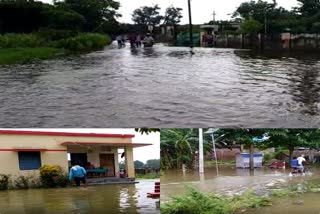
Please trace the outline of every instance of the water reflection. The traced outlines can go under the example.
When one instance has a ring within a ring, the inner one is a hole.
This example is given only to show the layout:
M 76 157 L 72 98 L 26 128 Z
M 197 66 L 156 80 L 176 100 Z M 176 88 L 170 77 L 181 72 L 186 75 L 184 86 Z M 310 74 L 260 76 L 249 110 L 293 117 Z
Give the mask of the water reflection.
M 159 214 L 160 212 L 156 205 L 157 199 L 146 198 L 147 192 L 153 191 L 155 180 L 148 180 L 146 181 L 141 181 L 140 184 L 132 185 L 119 185 L 93 186 L 85 188 L 50 189 L 38 189 L 0 192 L 0 213 L 6 214 L 15 213 L 22 213 L 26 214 L 37 213 L 75 213 L 79 214 L 90 213 L 148 213 Z
M 120 49 L 114 44 L 102 51 L 76 56 L 69 56 L 57 59 L 20 65 L 0 66 L 0 107 L 1 127 L 52 127 L 56 126 L 75 127 L 139 127 L 143 126 L 156 127 L 205 127 L 209 126 L 230 127 L 316 127 L 320 126 L 319 103 L 319 80 L 320 56 L 311 54 L 282 53 L 258 54 L 245 50 L 194 48 L 195 54 L 191 56 L 188 48 L 156 45 L 152 48 L 133 48 L 127 47 Z

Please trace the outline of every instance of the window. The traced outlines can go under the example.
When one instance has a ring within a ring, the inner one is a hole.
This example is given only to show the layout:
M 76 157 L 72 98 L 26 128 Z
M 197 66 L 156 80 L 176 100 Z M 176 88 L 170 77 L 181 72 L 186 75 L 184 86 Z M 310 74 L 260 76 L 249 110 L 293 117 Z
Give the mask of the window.
M 40 152 L 18 152 L 19 162 L 19 166 L 20 170 L 36 170 L 40 168 L 41 166 L 41 161 Z

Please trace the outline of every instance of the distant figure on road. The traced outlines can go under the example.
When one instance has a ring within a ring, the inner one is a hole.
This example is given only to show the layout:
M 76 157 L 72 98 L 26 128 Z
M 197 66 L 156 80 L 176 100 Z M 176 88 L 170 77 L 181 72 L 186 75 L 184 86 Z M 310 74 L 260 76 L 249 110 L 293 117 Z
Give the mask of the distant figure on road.
M 141 36 L 141 35 L 139 34 L 136 38 L 136 47 L 141 47 L 142 44 L 141 39 L 142 41 Z
M 143 41 L 144 47 L 152 47 L 154 43 L 154 40 L 150 33 L 147 33 L 147 34 Z
M 76 164 L 77 165 L 73 165 L 70 170 L 69 175 L 69 179 L 70 181 L 74 179 L 76 184 L 76 186 L 80 186 L 80 180 L 84 185 L 86 188 L 86 170 L 82 167 Z
M 129 37 L 130 44 L 131 48 L 135 48 L 136 47 L 136 43 L 137 37 L 135 34 L 131 34 Z
M 123 45 L 123 39 L 122 35 L 118 35 L 116 38 L 118 45 L 118 46 L 120 49 Z

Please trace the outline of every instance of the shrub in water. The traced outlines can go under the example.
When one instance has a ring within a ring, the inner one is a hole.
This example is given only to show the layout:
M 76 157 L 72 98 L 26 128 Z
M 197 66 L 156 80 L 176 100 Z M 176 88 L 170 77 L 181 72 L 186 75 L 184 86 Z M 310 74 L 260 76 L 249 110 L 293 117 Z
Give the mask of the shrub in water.
M 7 190 L 9 185 L 9 177 L 10 177 L 9 175 L 1 174 L 0 174 L 0 190 Z

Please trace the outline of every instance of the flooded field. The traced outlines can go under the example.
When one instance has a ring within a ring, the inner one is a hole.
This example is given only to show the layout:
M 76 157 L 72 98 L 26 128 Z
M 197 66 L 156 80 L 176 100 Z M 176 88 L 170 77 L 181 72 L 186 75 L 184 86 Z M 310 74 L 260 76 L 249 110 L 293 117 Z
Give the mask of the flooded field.
M 104 50 L 77 56 L 70 56 L 52 60 L 38 61 L 29 64 L 4 66 L 0 67 L 0 107 L 1 127 L 138 127 L 206 127 L 210 126 L 225 127 L 319 127 L 320 56 L 313 54 L 282 53 L 264 54 L 253 53 L 246 50 L 195 48 L 193 57 L 189 52 L 189 48 L 179 47 L 169 47 L 159 44 L 150 49 L 132 49 L 128 47 L 119 49 L 113 44 Z
M 152 192 L 154 188 L 154 182 L 157 180 L 139 180 L 140 183 L 133 185 L 112 185 L 90 186 L 86 188 L 73 188 L 51 189 L 14 190 L 10 191 L 0 191 L 0 214 L 13 214 L 18 213 L 25 214 L 42 213 L 46 214 L 57 213 L 73 213 L 77 214 L 94 213 L 144 213 L 159 214 L 160 212 L 156 204 L 160 200 L 147 198 L 147 192 Z
M 186 193 L 188 187 L 193 187 L 201 191 L 216 194 L 235 195 L 243 193 L 251 188 L 259 195 L 264 195 L 269 189 L 277 189 L 300 188 L 306 182 L 320 183 L 320 172 L 319 168 L 310 169 L 306 176 L 289 177 L 289 170 L 256 169 L 253 173 L 246 169 L 239 169 L 232 167 L 219 167 L 219 175 L 217 176 L 215 168 L 205 168 L 205 174 L 200 176 L 198 172 L 194 171 L 183 174 L 182 171 L 167 171 L 164 176 L 161 177 L 161 201 L 165 202 L 169 200 L 171 196 L 180 195 Z M 281 198 L 274 201 L 272 206 L 255 210 L 251 214 L 257 213 L 266 214 L 292 213 L 296 214 L 301 213 L 320 214 L 320 203 L 315 202 L 315 198 L 320 198 L 320 193 L 303 193 L 295 197 Z

